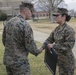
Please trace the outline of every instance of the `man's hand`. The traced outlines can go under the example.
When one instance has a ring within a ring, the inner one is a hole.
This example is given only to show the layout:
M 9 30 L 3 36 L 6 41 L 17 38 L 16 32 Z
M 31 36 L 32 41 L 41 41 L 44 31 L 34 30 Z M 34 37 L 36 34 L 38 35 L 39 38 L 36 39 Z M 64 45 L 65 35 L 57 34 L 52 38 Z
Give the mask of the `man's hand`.
M 43 47 L 39 48 L 40 54 L 42 52 L 43 48 L 41 48 Z

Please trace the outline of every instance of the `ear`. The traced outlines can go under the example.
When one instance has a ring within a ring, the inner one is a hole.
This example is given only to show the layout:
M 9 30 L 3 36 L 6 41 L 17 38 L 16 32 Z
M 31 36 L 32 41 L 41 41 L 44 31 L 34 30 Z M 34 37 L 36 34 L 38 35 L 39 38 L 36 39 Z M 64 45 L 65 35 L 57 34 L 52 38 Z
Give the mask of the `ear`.
M 26 12 L 24 9 L 23 11 L 24 15 Z
M 26 10 L 24 13 L 26 14 Z

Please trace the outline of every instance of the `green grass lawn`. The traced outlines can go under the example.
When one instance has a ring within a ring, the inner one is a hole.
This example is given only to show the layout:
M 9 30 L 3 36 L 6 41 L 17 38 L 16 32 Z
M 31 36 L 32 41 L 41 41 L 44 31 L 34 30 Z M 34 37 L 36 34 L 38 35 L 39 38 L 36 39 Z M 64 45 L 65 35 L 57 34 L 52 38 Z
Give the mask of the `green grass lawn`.
M 70 21 L 71 22 L 76 22 L 76 18 L 72 17 Z
M 40 54 L 38 55 L 40 56 L 35 57 L 34 55 L 30 54 L 29 55 L 29 62 L 31 67 L 31 71 L 32 75 L 51 75 L 50 71 L 45 67 L 44 60 L 44 51 Z M 2 37 L 0 33 L 0 75 L 6 75 L 5 65 L 4 67 L 3 62 L 3 57 L 4 51 L 4 47 L 2 43 Z M 41 44 L 37 42 L 37 46 L 40 47 Z
M 2 28 L 2 22 L 0 20 L 0 31 Z
M 44 51 L 36 57 L 34 55 L 30 54 L 29 55 L 29 61 L 31 69 L 31 71 L 32 75 L 53 75 L 51 73 L 47 68 L 44 63 Z M 3 63 L 3 59 L 4 47 L 2 43 L 2 37 L 0 33 L 0 75 L 6 75 L 5 65 L 4 67 Z M 37 46 L 40 47 L 41 45 L 41 43 L 37 42 Z M 57 75 L 60 75 L 58 73 L 58 69 L 57 71 Z M 75 73 L 76 75 L 76 71 L 75 69 Z
M 51 72 L 48 70 L 44 63 L 44 51 L 41 54 L 39 54 L 39 56 L 36 57 L 34 55 L 31 54 L 29 54 L 29 63 L 30 63 L 30 67 L 31 67 L 31 73 L 32 73 L 32 75 L 52 75 Z M 2 35 L 0 34 L 0 75 L 6 75 L 5 66 L 3 65 L 3 53 L 4 53 L 4 47 L 2 43 Z M 50 23 L 48 22 L 45 23 L 46 20 L 41 20 L 39 25 L 39 22 L 38 23 L 35 23 L 34 27 L 36 25 L 37 26 L 37 24 L 38 24 L 38 26 L 42 26 L 42 29 L 43 29 L 43 26 L 45 27 L 46 25 L 47 29 L 46 30 L 48 30 L 48 26 L 50 26 Z M 37 45 L 39 47 L 41 46 L 41 43 L 37 42 Z M 2 32 L 2 26 L 1 26 L 1 22 L 0 22 L 0 28 Z M 72 22 L 75 22 L 75 19 L 72 19 Z M 58 74 L 58 70 L 57 70 L 57 75 L 60 75 Z M 75 70 L 75 75 L 76 75 L 76 70 Z M 52 28 L 54 28 L 53 25 Z M 36 27 L 40 29 L 39 27 Z M 48 24 L 48 25 L 47 24 Z M 42 25 L 43 25 L 43 26 Z
M 46 67 L 44 63 L 44 51 L 40 54 L 38 55 L 40 56 L 35 57 L 34 55 L 30 54 L 29 55 L 29 61 L 31 69 L 31 71 L 32 75 L 49 75 L 50 74 L 51 75 L 51 73 Z M 3 64 L 3 57 L 4 51 L 4 47 L 2 43 L 2 35 L 0 33 L 0 75 L 6 75 L 6 70 L 4 65 Z M 2 32 L 2 26 L 0 21 L 0 32 Z M 41 43 L 37 42 L 37 46 L 40 47 L 41 45 Z
M 33 21 L 36 22 L 49 22 L 51 20 L 49 18 L 46 18 L 42 19 L 38 19 L 38 21 Z M 71 22 L 76 22 L 76 18 L 72 17 L 70 21 Z
M 2 38 L 0 33 L 0 75 L 6 75 L 5 68 L 5 66 L 3 64 L 3 59 L 4 47 L 2 43 Z

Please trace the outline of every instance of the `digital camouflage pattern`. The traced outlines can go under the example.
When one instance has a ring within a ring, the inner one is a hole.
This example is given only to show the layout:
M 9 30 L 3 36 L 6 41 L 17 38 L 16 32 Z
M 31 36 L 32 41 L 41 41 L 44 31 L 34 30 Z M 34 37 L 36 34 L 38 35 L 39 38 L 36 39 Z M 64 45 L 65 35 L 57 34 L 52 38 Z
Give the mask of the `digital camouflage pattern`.
M 3 34 L 3 38 L 2 40 L 5 47 L 4 58 L 4 63 L 7 67 L 5 68 L 7 68 L 8 72 L 9 70 L 8 66 L 9 67 L 13 69 L 13 73 L 15 73 L 12 75 L 30 75 L 30 66 L 28 60 L 28 56 L 29 52 L 32 53 L 32 54 L 37 56 L 40 52 L 39 50 L 38 50 L 33 37 L 33 32 L 30 26 L 20 14 L 19 15 L 15 17 L 8 21 L 8 22 L 4 28 Z M 10 73 L 9 75 L 11 75 Z M 16 73 L 18 74 L 15 74 Z
M 54 43 L 53 49 L 54 48 L 58 53 L 58 60 L 59 72 L 60 74 L 58 75 L 74 75 L 73 72 L 74 74 L 75 63 L 74 56 L 72 52 L 72 49 L 75 43 L 75 33 L 73 29 L 71 28 L 73 27 L 71 27 L 65 23 L 61 26 L 57 26 L 53 32 L 52 30 L 52 32 L 48 38 L 47 39 L 44 43 L 43 46 L 44 49 L 45 47 L 45 43 L 46 42 L 49 43 Z

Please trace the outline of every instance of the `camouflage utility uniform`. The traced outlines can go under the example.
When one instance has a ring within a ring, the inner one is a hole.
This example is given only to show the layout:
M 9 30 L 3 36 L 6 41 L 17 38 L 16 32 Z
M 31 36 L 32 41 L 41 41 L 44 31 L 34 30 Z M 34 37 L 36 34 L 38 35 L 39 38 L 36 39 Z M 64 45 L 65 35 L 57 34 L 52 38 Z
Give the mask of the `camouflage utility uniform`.
M 58 61 L 59 71 L 59 75 L 74 75 L 75 62 L 73 52 L 72 54 L 72 49 L 75 43 L 75 33 L 73 29 L 65 23 L 61 26 L 59 26 L 55 28 L 55 29 L 50 35 L 47 39 L 46 42 L 49 43 L 54 43 L 53 49 L 54 48 L 58 53 Z M 43 45 L 43 48 L 45 48 L 45 42 Z
M 8 21 L 8 22 L 4 29 L 3 34 L 3 40 L 2 38 L 3 42 L 4 46 L 5 46 L 4 59 L 4 63 L 6 66 L 6 70 L 7 68 L 8 75 L 30 75 L 30 66 L 28 60 L 28 56 L 29 52 L 33 54 L 34 55 L 38 55 L 40 53 L 38 49 L 37 48 L 36 44 L 35 44 L 33 36 L 33 32 L 30 26 L 20 14 L 19 15 L 15 17 Z

